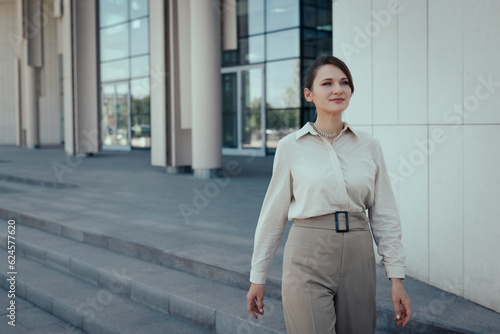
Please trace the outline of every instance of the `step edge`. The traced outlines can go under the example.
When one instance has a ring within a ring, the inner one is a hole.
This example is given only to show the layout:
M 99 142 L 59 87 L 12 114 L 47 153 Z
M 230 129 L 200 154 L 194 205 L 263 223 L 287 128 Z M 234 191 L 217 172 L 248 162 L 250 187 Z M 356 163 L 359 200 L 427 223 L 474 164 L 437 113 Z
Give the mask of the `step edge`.
M 55 316 L 80 330 L 87 332 L 93 328 L 98 328 L 89 332 L 90 334 L 117 333 L 122 333 L 119 329 L 113 327 L 103 319 L 93 316 L 76 306 L 53 297 L 50 293 L 30 283 L 26 283 L 22 278 L 16 277 L 16 295 L 25 300 L 35 305 L 41 309 Z M 162 313 L 170 317 L 178 320 L 187 324 L 198 326 L 204 329 L 209 329 L 193 322 L 188 319 L 179 318 L 174 315 Z M 130 302 L 142 308 L 147 305 L 137 302 L 129 298 Z M 75 277 L 70 274 L 63 273 L 80 282 L 90 284 L 88 281 L 82 281 L 77 277 Z M 7 275 L 0 271 L 0 279 L 4 282 L 6 282 Z M 22 297 L 18 292 L 19 286 L 23 286 L 25 292 Z M 102 288 L 94 284 L 91 284 L 96 290 L 102 291 Z M 41 265 L 47 266 L 32 259 L 27 259 Z M 123 295 L 112 294 L 117 296 L 124 297 Z M 45 268 L 49 270 L 55 270 L 51 268 Z M 152 308 L 149 308 L 154 311 L 159 311 Z M 2 287 L 7 288 L 4 283 Z
M 27 258 L 40 264 L 69 275 L 92 285 L 96 287 L 105 289 L 113 293 L 121 296 L 165 314 L 191 323 L 215 332 L 217 324 L 220 320 L 221 313 L 229 315 L 232 321 L 238 323 L 245 322 L 252 328 L 256 327 L 252 322 L 235 314 L 219 310 L 212 307 L 192 300 L 174 292 L 170 291 L 161 290 L 144 282 L 128 278 L 114 271 L 92 265 L 84 262 L 80 260 L 67 257 L 69 265 L 75 264 L 68 272 L 59 270 L 59 265 L 54 266 L 51 262 L 46 260 L 49 254 L 55 253 L 63 257 L 65 256 L 48 249 L 44 249 L 42 258 L 32 257 Z M 259 325 L 258 330 L 264 330 L 270 333 L 274 330 L 280 330 L 275 328 Z M 157 304 L 152 304 L 158 295 L 166 297 L 168 301 L 166 306 L 164 300 L 161 299 Z M 187 309 L 191 310 L 189 318 L 182 315 Z M 200 318 L 205 319 L 214 318 L 210 321 L 199 321 Z M 33 245 L 25 244 L 24 249 L 28 249 Z M 1 243 L 0 248 L 5 250 L 4 245 Z M 123 282 L 116 285 L 116 281 Z M 16 254 L 25 257 L 25 254 Z M 18 241 L 18 243 L 24 243 L 24 241 Z M 34 254 L 40 254 L 43 252 L 38 252 Z M 41 249 L 42 247 L 34 246 Z
M 108 328 L 104 322 L 97 318 L 89 320 L 85 320 L 85 317 L 83 313 L 78 311 L 71 305 L 67 304 L 62 301 L 54 299 L 47 293 L 33 286 L 22 281 L 22 279 L 16 282 L 16 286 L 23 285 L 26 292 L 21 298 L 38 307 L 48 313 L 83 331 L 87 332 L 85 329 L 89 326 L 89 322 L 98 326 L 101 328 Z M 0 272 L 0 278 L 5 281 L 6 275 Z M 66 314 L 68 310 L 71 310 L 72 315 L 71 317 Z M 103 332 L 99 331 L 97 332 L 91 332 L 88 334 L 100 334 Z M 74 314 L 79 320 L 75 322 Z M 114 331 L 114 333 L 119 333 L 119 331 Z M 61 310 L 65 310 L 66 312 L 61 312 Z
M 247 291 L 250 286 L 249 276 L 249 272 L 244 272 L 234 268 L 227 268 L 197 260 L 187 256 L 183 256 L 161 249 L 150 246 L 142 245 L 133 241 L 122 238 L 118 238 L 65 225 L 64 223 L 57 222 L 37 217 L 7 209 L 0 208 L 0 218 L 7 219 L 15 219 L 16 223 L 49 233 L 102 248 L 111 251 L 132 257 L 137 259 L 180 271 L 196 276 L 238 288 Z M 281 282 L 272 278 L 268 278 L 266 284 L 266 293 L 270 298 L 281 300 Z

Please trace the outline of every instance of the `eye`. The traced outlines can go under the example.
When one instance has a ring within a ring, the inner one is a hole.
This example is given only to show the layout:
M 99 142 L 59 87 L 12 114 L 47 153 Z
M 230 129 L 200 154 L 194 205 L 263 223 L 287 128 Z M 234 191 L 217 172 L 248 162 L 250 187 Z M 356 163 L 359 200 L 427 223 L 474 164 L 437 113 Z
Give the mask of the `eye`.
M 332 83 L 330 82 L 327 82 L 323 83 L 323 85 L 331 86 Z
M 348 85 L 348 81 L 343 81 L 342 80 L 341 85 Z

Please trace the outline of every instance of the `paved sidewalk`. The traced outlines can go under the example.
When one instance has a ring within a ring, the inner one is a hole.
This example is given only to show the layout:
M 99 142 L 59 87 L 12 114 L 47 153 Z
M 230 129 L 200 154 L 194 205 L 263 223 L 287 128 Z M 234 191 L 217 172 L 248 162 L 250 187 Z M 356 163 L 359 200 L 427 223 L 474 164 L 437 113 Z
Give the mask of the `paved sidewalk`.
M 253 236 L 262 201 L 270 179 L 273 157 L 224 157 L 225 178 L 211 180 L 197 180 L 190 174 L 168 175 L 163 168 L 150 166 L 150 151 L 114 152 L 103 152 L 87 158 L 66 157 L 61 146 L 34 150 L 27 150 L 11 146 L 0 146 L 0 209 L 21 213 L 50 221 L 55 221 L 95 233 L 107 234 L 167 250 L 174 254 L 244 274 L 248 274 L 253 246 Z M 407 329 L 398 331 L 407 333 L 422 332 L 436 324 L 457 333 L 496 333 L 500 326 L 500 314 L 494 312 L 409 278 L 404 282 L 413 301 L 415 320 Z M 392 308 L 389 296 L 390 285 L 384 275 L 382 268 L 378 268 L 377 304 L 379 309 L 379 322 L 393 321 L 388 317 Z M 269 274 L 270 281 L 281 282 L 281 265 L 285 235 Z M 246 307 L 243 299 L 236 307 Z M 440 304 L 438 309 L 432 306 Z

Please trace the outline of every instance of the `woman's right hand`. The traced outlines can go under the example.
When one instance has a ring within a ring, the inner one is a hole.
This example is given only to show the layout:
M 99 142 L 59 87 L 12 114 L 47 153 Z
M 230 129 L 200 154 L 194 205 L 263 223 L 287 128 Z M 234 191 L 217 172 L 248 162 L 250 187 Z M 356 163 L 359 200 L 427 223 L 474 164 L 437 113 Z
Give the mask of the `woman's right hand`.
M 263 284 L 258 284 L 252 283 L 247 296 L 247 310 L 255 319 L 259 318 L 257 314 L 264 315 L 264 305 L 265 285 Z

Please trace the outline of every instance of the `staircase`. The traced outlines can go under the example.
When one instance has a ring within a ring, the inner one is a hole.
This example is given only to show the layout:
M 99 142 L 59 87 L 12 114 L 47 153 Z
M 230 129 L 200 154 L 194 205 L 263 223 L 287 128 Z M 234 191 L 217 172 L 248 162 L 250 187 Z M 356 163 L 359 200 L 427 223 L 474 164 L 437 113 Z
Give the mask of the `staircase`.
M 92 233 L 52 222 L 45 222 L 18 214 L 16 220 L 16 294 L 86 333 L 231 333 L 286 333 L 280 300 L 272 297 L 277 294 L 271 283 L 266 300 L 266 316 L 255 320 L 246 312 L 246 285 L 241 274 L 171 254 L 143 244 L 137 244 L 117 238 Z M 7 260 L 7 228 L 0 233 L 0 256 Z M 4 287 L 8 289 L 7 264 L 5 260 L 0 274 Z M 7 220 L 0 220 L 2 226 L 7 226 Z

